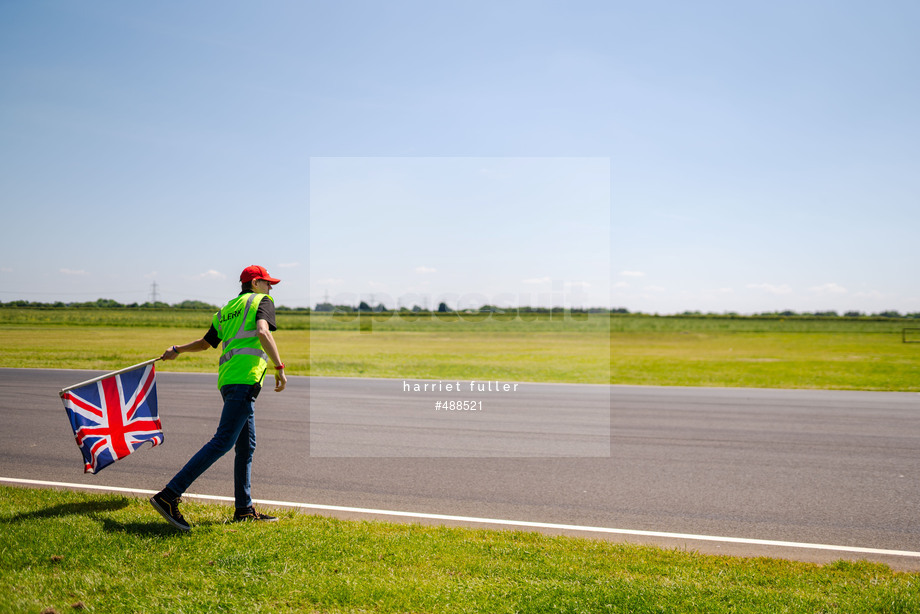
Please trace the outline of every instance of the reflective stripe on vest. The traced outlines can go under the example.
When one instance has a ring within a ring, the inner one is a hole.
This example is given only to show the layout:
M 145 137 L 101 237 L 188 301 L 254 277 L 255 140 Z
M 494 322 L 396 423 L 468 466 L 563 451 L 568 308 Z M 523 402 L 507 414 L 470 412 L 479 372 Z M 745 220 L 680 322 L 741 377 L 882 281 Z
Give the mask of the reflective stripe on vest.
M 222 343 L 222 351 L 219 361 L 219 370 L 218 387 L 230 384 L 248 384 L 261 383 L 267 369 L 267 354 L 262 350 L 260 341 L 257 336 L 256 321 L 258 304 L 269 295 L 252 293 L 247 296 L 241 295 L 227 303 L 214 317 L 214 324 Z M 245 297 L 245 306 L 241 303 Z M 225 326 L 224 317 L 228 323 Z
M 262 349 L 248 348 L 237 348 L 228 351 L 222 354 L 219 360 L 219 365 L 222 365 L 236 355 L 250 355 L 259 357 L 263 360 L 267 361 L 268 358 L 266 353 Z

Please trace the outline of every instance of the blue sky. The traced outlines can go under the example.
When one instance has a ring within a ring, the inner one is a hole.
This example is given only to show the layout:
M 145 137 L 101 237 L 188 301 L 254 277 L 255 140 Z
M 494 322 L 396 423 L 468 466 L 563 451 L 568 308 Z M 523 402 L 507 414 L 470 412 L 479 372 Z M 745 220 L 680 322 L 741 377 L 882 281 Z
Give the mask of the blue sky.
M 475 309 L 485 304 L 505 306 L 540 305 L 587 307 L 608 304 L 610 288 L 610 175 L 608 158 L 418 157 L 312 158 L 310 182 L 310 279 L 312 294 L 335 304 L 354 305 L 363 300 L 375 306 L 436 308 L 442 301 L 454 308 Z
M 234 292 L 240 269 L 257 262 L 284 280 L 274 293 L 279 304 L 306 306 L 331 295 L 534 297 L 584 290 L 591 302 L 650 312 L 806 310 L 920 311 L 917 224 L 920 195 L 920 41 L 920 6 L 912 2 L 474 2 L 42 2 L 0 2 L 0 181 L 6 236 L 0 244 L 0 299 L 144 301 L 156 280 L 161 299 L 221 301 Z M 351 203 L 362 215 L 347 216 L 338 195 L 380 189 L 380 174 L 403 179 L 380 193 L 380 206 Z M 437 240 L 437 229 L 460 223 L 469 241 Z M 469 172 L 512 167 L 501 186 Z M 599 204 L 606 172 L 608 209 Z M 491 186 L 509 195 L 505 200 L 484 192 Z M 463 198 L 468 210 L 458 218 L 456 205 Z M 334 261 L 328 237 L 339 237 Z M 407 192 L 431 203 L 402 199 Z

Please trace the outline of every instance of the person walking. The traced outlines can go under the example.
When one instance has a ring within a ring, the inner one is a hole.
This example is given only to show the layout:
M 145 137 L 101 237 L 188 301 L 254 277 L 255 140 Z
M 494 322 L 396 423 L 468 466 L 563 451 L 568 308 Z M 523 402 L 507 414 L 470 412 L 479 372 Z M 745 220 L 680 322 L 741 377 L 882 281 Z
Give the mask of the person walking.
M 185 465 L 162 490 L 150 499 L 151 504 L 172 526 L 186 532 L 191 529 L 179 510 L 180 498 L 192 483 L 223 455 L 235 448 L 234 475 L 235 521 L 252 520 L 274 522 L 277 518 L 256 511 L 252 506 L 250 482 L 253 453 L 256 446 L 254 406 L 267 370 L 269 359 L 273 363 L 275 372 L 275 392 L 284 391 L 287 382 L 282 361 L 272 333 L 276 328 L 274 302 L 269 292 L 280 280 L 270 276 L 264 267 L 254 265 L 244 268 L 240 276 L 241 293 L 225 305 L 213 316 L 211 326 L 203 338 L 178 346 L 174 345 L 163 352 L 162 360 L 175 360 L 181 353 L 202 351 L 222 345 L 218 371 L 218 386 L 224 403 L 216 434 Z

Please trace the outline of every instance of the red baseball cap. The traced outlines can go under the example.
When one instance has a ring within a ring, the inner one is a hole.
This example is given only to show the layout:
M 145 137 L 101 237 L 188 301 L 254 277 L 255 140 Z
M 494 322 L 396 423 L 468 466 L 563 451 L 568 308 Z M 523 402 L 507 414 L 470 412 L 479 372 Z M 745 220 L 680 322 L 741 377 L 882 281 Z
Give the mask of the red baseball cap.
M 270 276 L 264 267 L 256 265 L 252 265 L 243 269 L 243 270 L 240 276 L 240 281 L 244 283 L 260 279 L 265 280 L 272 284 L 276 284 L 280 282 L 280 279 L 274 278 Z

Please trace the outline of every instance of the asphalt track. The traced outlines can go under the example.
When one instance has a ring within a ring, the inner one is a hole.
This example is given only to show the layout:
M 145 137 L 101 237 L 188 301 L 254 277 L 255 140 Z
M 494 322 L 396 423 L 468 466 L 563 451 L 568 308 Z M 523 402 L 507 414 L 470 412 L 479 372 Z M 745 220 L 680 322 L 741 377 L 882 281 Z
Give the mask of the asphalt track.
M 330 506 L 312 511 L 349 518 L 400 518 L 358 510 L 381 510 L 538 523 L 528 529 L 726 554 L 778 557 L 818 562 L 864 559 L 883 562 L 897 569 L 920 569 L 920 394 L 893 393 L 522 384 L 518 396 L 506 398 L 506 405 L 556 419 L 510 433 L 525 446 L 502 453 L 501 443 L 475 413 L 448 416 L 455 422 L 446 433 L 442 424 L 410 419 L 400 408 L 422 402 L 402 391 L 398 380 L 293 377 L 283 394 L 264 390 L 257 405 L 258 448 L 253 472 L 254 498 Z M 142 450 L 94 475 L 82 474 L 82 462 L 57 393 L 61 388 L 95 375 L 86 371 L 0 369 L 0 477 L 159 490 L 212 433 L 220 410 L 215 375 L 159 373 L 159 401 L 166 441 L 161 447 Z M 231 456 L 220 461 L 192 486 L 194 494 L 232 495 Z M 402 521 L 508 528 L 505 524 L 408 515 Z M 774 545 L 775 541 L 842 546 L 850 551 Z M 762 540 L 769 543 L 714 541 L 706 536 Z M 598 399 L 610 404 L 606 422 L 596 412 Z M 619 529 L 626 533 L 591 532 L 588 527 Z M 598 426 L 606 424 L 607 437 L 599 437 Z M 566 423 L 580 427 L 559 430 Z

